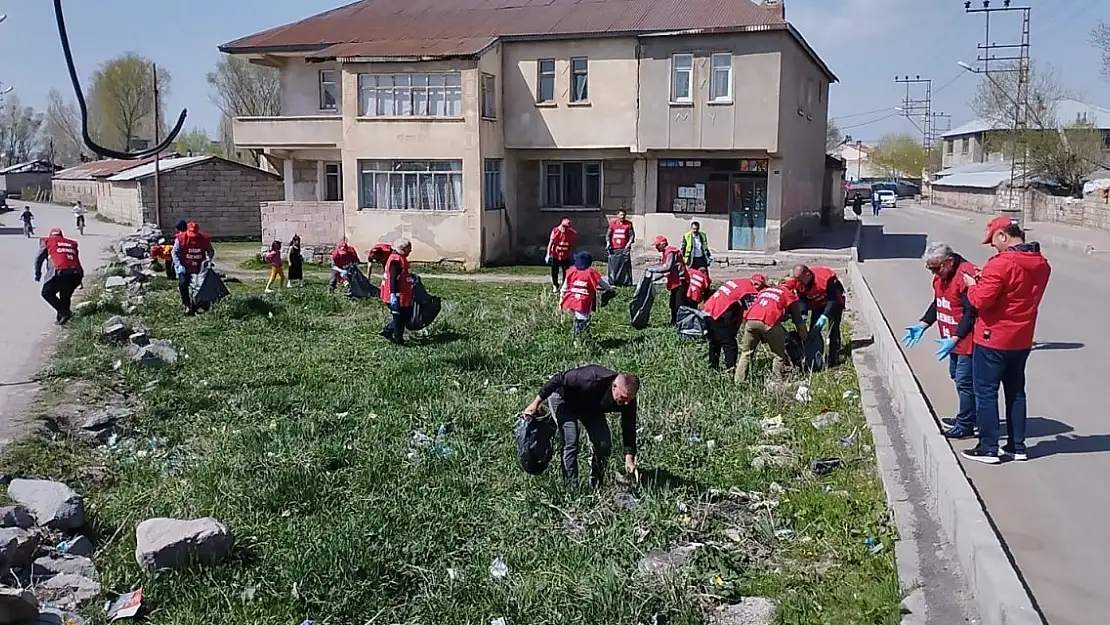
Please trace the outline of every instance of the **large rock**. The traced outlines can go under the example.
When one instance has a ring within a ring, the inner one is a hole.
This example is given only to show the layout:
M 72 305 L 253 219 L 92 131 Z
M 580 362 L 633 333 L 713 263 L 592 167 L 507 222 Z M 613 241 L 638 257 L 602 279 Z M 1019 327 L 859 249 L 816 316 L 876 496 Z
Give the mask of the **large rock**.
M 129 345 L 128 350 L 133 361 L 140 366 L 146 368 L 159 368 L 177 363 L 178 353 L 169 343 L 158 339 L 151 339 L 148 344 L 143 346 Z
M 83 497 L 64 484 L 48 480 L 24 479 L 13 479 L 8 486 L 8 495 L 13 500 L 29 509 L 35 517 L 38 525 L 65 531 L 81 528 L 85 523 Z
M 0 565 L 5 570 L 12 568 L 23 568 L 31 563 L 39 543 L 37 535 L 28 530 L 19 528 L 1 528 L 0 533 Z
M 38 602 L 36 597 L 31 591 L 14 588 L 0 588 L 0 625 L 10 625 L 29 622 L 39 617 Z
M 745 597 L 737 604 L 721 606 L 711 613 L 709 620 L 710 625 L 771 625 L 774 621 L 776 605 L 772 600 L 761 597 Z
M 81 617 L 74 613 L 53 608 L 44 608 L 39 614 L 37 620 L 26 624 L 29 625 L 85 625 L 86 621 Z
M 131 258 L 140 259 L 147 257 L 149 250 L 149 246 L 141 241 L 131 240 L 125 240 L 121 246 L 121 251 L 127 256 Z
M 229 556 L 233 543 L 233 537 L 225 526 L 213 518 L 207 517 L 193 520 L 182 520 L 166 518 L 149 519 L 139 524 L 136 529 L 136 561 L 146 570 L 176 569 L 195 561 L 206 563 L 216 563 Z
M 120 342 L 125 341 L 132 331 L 125 321 L 121 317 L 113 316 L 104 322 L 102 331 L 105 336 L 115 341 Z
M 0 507 L 0 526 L 5 528 L 14 527 L 24 529 L 32 528 L 35 524 L 35 520 L 32 514 L 25 507 L 18 505 L 10 506 Z
M 59 575 L 73 575 L 90 579 L 94 581 L 98 579 L 98 572 L 92 560 L 86 557 L 73 555 L 49 555 L 35 559 L 32 565 L 32 574 L 43 578 Z
M 64 610 L 73 610 L 84 606 L 97 597 L 101 591 L 101 585 L 96 581 L 79 575 L 67 574 L 60 574 L 48 579 L 36 588 L 36 594 L 41 600 L 52 603 L 54 607 L 60 608 Z

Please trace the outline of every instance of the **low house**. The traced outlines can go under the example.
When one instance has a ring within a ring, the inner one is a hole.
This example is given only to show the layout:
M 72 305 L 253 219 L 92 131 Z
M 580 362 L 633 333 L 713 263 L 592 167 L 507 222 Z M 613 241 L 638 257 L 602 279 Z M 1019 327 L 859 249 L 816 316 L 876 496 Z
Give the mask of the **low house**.
M 158 161 L 159 201 L 155 201 L 155 163 L 151 162 L 116 173 L 105 179 L 105 192 L 97 198 L 97 212 L 114 221 L 130 225 L 158 223 L 168 230 L 179 219 L 199 222 L 212 237 L 225 239 L 240 238 L 258 239 L 261 234 L 260 207 L 262 203 L 280 200 L 283 195 L 282 179 L 275 174 L 214 155 L 200 156 L 165 158 Z
M 55 171 L 55 165 L 45 160 L 34 160 L 0 168 L 0 195 L 6 196 L 18 196 L 26 189 L 33 189 L 38 193 L 51 190 L 51 178 Z
M 151 162 L 153 157 L 139 160 L 106 159 L 86 162 L 55 173 L 51 182 L 53 202 L 65 204 L 74 204 L 79 201 L 90 208 L 96 209 L 100 198 L 108 194 L 107 178 L 117 173 Z
M 845 173 L 848 180 L 853 182 L 864 181 L 885 177 L 886 172 L 873 169 L 870 162 L 870 158 L 874 151 L 874 147 L 861 142 L 841 144 L 833 154 L 843 160 L 845 164 Z
M 937 173 L 930 184 L 930 199 L 931 203 L 958 209 L 990 214 L 1007 209 L 1009 201 L 1014 203 L 1014 210 L 1020 210 L 1020 196 L 1025 186 L 1025 177 L 1022 171 L 1012 171 L 1011 162 L 998 160 L 967 164 L 943 170 Z M 1011 175 L 1014 180 L 1014 194 L 1010 193 Z

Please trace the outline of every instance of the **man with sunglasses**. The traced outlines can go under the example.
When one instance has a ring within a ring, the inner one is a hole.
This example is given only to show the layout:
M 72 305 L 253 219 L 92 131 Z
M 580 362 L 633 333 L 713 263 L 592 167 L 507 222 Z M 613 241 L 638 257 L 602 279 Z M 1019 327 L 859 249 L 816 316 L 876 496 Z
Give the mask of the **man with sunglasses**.
M 944 419 L 945 424 L 951 426 L 943 434 L 949 438 L 969 438 L 975 436 L 976 410 L 972 361 L 973 343 L 971 336 L 978 313 L 968 299 L 966 283 L 962 275 L 977 276 L 980 270 L 941 241 L 928 244 L 923 258 L 926 268 L 933 274 L 934 297 L 929 307 L 918 323 L 907 328 L 902 340 L 904 347 L 911 348 L 918 344 L 927 328 L 936 323 L 940 335 L 936 356 L 939 361 L 948 358 L 950 376 L 955 385 L 959 401 L 959 409 L 954 419 Z

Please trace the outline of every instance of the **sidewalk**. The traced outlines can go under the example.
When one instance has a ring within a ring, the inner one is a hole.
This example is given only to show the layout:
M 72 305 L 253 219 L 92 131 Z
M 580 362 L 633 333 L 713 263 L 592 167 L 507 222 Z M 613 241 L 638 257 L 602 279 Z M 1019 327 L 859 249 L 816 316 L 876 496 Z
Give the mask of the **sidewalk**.
M 1029 241 L 1038 241 L 1043 245 L 1061 248 L 1078 253 L 1097 256 L 1102 260 L 1110 260 L 1110 232 L 1048 222 L 1028 221 L 1025 223 Z M 906 204 L 909 208 L 947 218 L 960 220 L 985 228 L 986 223 L 996 215 L 977 213 L 922 203 Z

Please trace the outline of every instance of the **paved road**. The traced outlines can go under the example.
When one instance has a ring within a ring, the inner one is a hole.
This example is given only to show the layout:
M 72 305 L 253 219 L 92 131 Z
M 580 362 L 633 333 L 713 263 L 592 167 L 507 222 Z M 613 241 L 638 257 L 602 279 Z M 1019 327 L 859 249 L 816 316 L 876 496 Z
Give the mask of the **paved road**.
M 35 218 L 36 235 L 44 237 L 51 227 L 62 227 L 65 234 L 79 240 L 82 261 L 88 273 L 109 257 L 104 248 L 130 229 L 97 221 L 89 214 L 85 235 L 78 237 L 69 208 L 10 200 L 9 205 L 19 209 L 0 215 L 0 283 L 3 287 L 3 295 L 0 299 L 0 389 L 0 447 L 20 433 L 20 417 L 38 388 L 29 381 L 42 364 L 42 355 L 52 335 L 54 318 L 53 312 L 39 295 L 40 285 L 33 281 L 33 263 L 39 244 L 38 239 L 23 237 L 19 216 L 23 206 L 30 206 Z
M 989 466 L 965 462 L 964 467 L 1050 625 L 1087 625 L 1106 622 L 1110 609 L 1110 489 L 1110 422 L 1104 392 L 1110 382 L 1110 334 L 1104 331 L 1096 314 L 1110 305 L 1110 262 L 1046 246 L 1043 250 L 1054 269 L 1040 312 L 1034 351 L 1028 363 L 1027 386 L 1029 397 L 1029 462 Z M 863 271 L 889 323 L 899 335 L 923 314 L 931 299 L 930 276 L 920 259 L 927 239 L 943 241 L 974 262 L 984 263 L 990 250 L 981 244 L 986 218 L 976 217 L 974 225 L 906 207 L 885 211 L 879 218 L 865 217 L 862 243 Z M 957 400 L 945 364 L 936 362 L 931 339 L 908 351 L 908 360 L 936 413 L 954 415 Z M 975 441 L 956 441 L 957 450 L 972 446 Z

